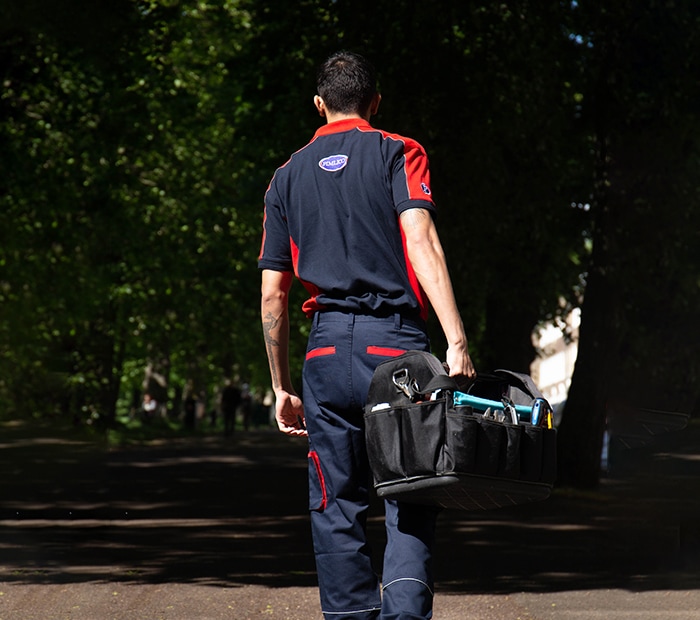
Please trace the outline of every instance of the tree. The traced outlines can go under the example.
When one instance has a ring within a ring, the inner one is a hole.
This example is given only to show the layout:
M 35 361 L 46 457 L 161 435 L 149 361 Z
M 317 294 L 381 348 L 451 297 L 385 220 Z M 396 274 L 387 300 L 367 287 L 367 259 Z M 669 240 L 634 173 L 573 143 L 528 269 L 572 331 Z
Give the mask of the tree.
M 4 56 L 3 136 L 9 147 L 3 151 L 12 174 L 5 177 L 2 195 L 8 240 L 3 245 L 6 273 L 2 278 L 6 311 L 2 327 L 9 339 L 1 354 L 14 401 L 28 406 L 48 374 L 68 381 L 72 408 L 112 421 L 124 359 L 178 361 L 183 377 L 194 359 L 200 357 L 204 338 L 221 358 L 229 347 L 209 331 L 213 323 L 222 331 L 226 316 L 249 304 L 235 294 L 242 288 L 237 275 L 250 256 L 251 237 L 258 237 L 258 218 L 241 199 L 231 177 L 243 174 L 249 162 L 229 150 L 236 130 L 231 103 L 240 100 L 240 86 L 228 79 L 226 59 L 245 43 L 247 13 L 232 5 L 193 3 L 174 8 L 167 3 L 121 2 L 89 14 L 95 19 L 86 30 L 54 26 L 52 11 L 38 11 L 9 20 Z M 112 29 L 116 12 L 123 27 L 105 49 L 90 34 Z M 49 391 L 55 393 L 58 387 L 54 380 Z
M 51 3 L 36 0 L 25 7 L 8 7 L 2 67 L 4 85 L 1 135 L 9 147 L 2 151 L 11 174 L 4 177 L 1 195 L 4 238 L 2 246 L 3 343 L 0 353 L 6 405 L 46 412 L 58 402 L 86 417 L 112 422 L 125 361 L 130 369 L 151 364 L 163 375 L 178 382 L 193 381 L 198 392 L 237 369 L 243 378 L 262 382 L 267 375 L 264 351 L 259 342 L 257 251 L 260 243 L 263 191 L 272 172 L 288 152 L 289 137 L 309 122 L 290 111 L 298 105 L 288 100 L 301 74 L 309 76 L 309 58 L 296 50 L 297 34 L 288 25 L 318 20 L 321 32 L 327 16 L 315 1 L 287 7 L 281 12 L 262 2 L 129 1 L 109 3 L 98 9 L 88 2 L 70 6 L 87 21 Z M 285 37 L 287 53 L 279 55 L 279 44 Z
M 597 3 L 584 3 L 574 11 L 575 29 L 581 50 L 581 75 L 585 117 L 596 161 L 592 207 L 592 232 L 593 252 L 586 276 L 579 353 L 560 432 L 561 471 L 564 482 L 590 487 L 598 483 L 600 454 L 606 413 L 622 402 L 630 406 L 689 410 L 697 396 L 700 361 L 691 343 L 698 342 L 700 309 L 698 236 L 700 229 L 698 213 L 698 85 L 685 77 L 697 74 L 700 49 L 695 33 L 700 15 L 695 4 L 678 1 L 671 12 L 657 2 L 623 2 L 610 7 Z

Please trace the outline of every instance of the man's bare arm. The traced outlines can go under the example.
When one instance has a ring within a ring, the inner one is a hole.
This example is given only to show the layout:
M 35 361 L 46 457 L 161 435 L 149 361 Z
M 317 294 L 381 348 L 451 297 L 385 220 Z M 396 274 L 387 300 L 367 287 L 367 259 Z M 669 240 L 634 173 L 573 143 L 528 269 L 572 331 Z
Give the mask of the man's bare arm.
M 468 352 L 468 343 L 463 324 L 456 303 L 443 249 L 431 213 L 425 209 L 415 208 L 403 212 L 399 218 L 406 240 L 407 253 L 417 278 L 428 298 L 439 320 L 448 344 L 446 359 L 451 376 L 461 376 L 473 378 L 476 374 Z
M 293 277 L 292 273 L 269 270 L 263 270 L 261 290 L 261 315 L 263 332 L 270 370 L 273 390 L 276 396 L 276 418 L 281 431 L 291 435 L 307 435 L 304 426 L 304 412 L 302 403 L 295 391 L 292 384 L 289 365 L 289 330 L 288 297 Z
M 292 278 L 292 273 L 267 270 L 263 270 L 262 275 L 261 298 L 261 313 L 264 338 L 272 378 L 273 390 L 291 388 L 291 382 L 289 373 L 288 354 L 289 325 L 288 318 L 288 293 L 291 286 Z

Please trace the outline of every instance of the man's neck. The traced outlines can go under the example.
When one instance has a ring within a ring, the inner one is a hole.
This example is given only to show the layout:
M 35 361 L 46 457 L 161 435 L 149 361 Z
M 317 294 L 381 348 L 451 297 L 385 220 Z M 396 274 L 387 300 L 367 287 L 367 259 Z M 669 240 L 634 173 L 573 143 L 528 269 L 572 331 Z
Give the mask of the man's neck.
M 353 119 L 360 120 L 364 120 L 369 121 L 369 118 L 366 118 L 356 113 L 351 114 L 335 113 L 328 113 L 327 110 L 325 116 L 327 124 L 329 124 L 337 121 Z

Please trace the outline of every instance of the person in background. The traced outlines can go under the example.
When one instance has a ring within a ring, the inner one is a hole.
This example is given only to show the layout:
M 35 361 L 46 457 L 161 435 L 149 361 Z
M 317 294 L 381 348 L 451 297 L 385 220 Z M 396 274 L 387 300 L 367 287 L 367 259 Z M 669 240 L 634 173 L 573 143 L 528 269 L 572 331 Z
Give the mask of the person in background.
M 190 390 L 187 395 L 184 401 L 184 411 L 183 420 L 185 430 L 194 431 L 196 426 L 197 408 L 197 399 L 194 391 Z
M 220 402 L 222 414 L 224 419 L 224 434 L 227 438 L 233 436 L 235 430 L 236 414 L 242 400 L 241 391 L 232 381 L 227 380 L 221 394 L 221 398 Z

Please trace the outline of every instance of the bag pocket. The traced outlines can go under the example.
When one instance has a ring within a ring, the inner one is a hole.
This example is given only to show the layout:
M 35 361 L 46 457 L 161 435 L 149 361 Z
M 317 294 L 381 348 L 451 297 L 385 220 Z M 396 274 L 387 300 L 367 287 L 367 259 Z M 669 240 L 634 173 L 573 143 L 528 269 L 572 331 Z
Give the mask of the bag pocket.
M 493 420 L 487 419 L 480 415 L 476 415 L 475 418 L 478 423 L 478 428 L 475 463 L 475 473 L 488 476 L 497 476 L 501 459 L 501 453 L 506 442 L 506 433 L 504 424 Z
M 539 482 L 542 476 L 543 444 L 544 428 L 528 424 L 524 424 L 521 440 L 521 467 L 520 476 L 521 480 L 532 482 Z
M 521 472 L 521 446 L 522 426 L 509 423 L 503 423 L 503 442 L 499 456 L 498 476 L 511 479 L 518 479 Z
M 446 399 L 432 401 L 371 411 L 365 415 L 367 449 L 371 469 L 373 473 L 375 484 L 400 479 L 445 473 L 447 459 L 445 448 L 445 417 Z
M 365 413 L 366 437 L 367 448 L 370 467 L 374 477 L 375 484 L 406 477 L 402 456 L 402 425 L 403 417 L 401 408 L 387 408 Z
M 548 484 L 552 484 L 556 481 L 557 471 L 556 429 L 543 429 L 543 435 L 542 468 L 541 481 Z
M 479 432 L 479 424 L 470 406 L 461 406 L 452 411 L 448 411 L 446 417 L 446 451 L 453 471 L 459 473 L 473 473 L 475 469 L 477 439 Z
M 403 417 L 402 426 L 402 442 L 403 460 L 405 472 L 408 477 L 431 475 L 444 473 L 445 467 L 444 461 L 445 419 L 446 399 L 434 400 L 407 406 L 400 409 Z

